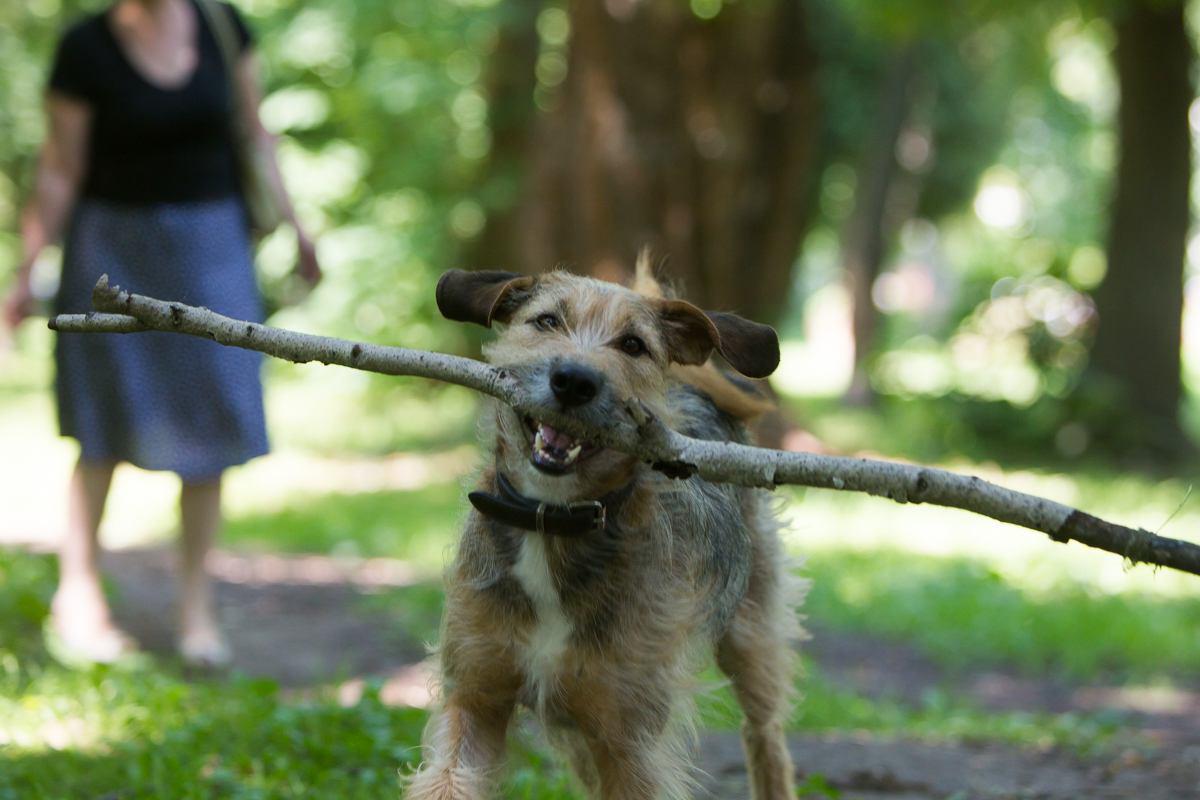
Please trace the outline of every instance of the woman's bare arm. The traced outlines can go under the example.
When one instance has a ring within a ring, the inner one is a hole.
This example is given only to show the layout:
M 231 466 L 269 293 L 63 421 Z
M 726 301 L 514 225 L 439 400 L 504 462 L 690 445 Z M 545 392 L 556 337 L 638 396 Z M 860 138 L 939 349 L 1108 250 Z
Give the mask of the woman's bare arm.
M 31 306 L 30 276 L 33 265 L 44 248 L 58 241 L 76 200 L 87 167 L 88 147 L 92 117 L 91 107 L 86 103 L 52 91 L 46 97 L 47 134 L 41 150 L 32 195 L 21 215 L 22 257 L 15 286 L 4 305 L 4 319 L 11 326 L 15 326 L 29 314 Z
M 259 110 L 262 94 L 259 77 L 260 72 L 257 57 L 252 50 L 241 57 L 236 70 L 238 113 L 247 121 L 256 139 L 256 145 L 269 155 L 267 177 L 287 220 L 296 231 L 299 254 L 297 273 L 312 285 L 320 280 L 321 273 L 313 242 L 298 219 L 278 166 L 275 137 L 262 125 Z

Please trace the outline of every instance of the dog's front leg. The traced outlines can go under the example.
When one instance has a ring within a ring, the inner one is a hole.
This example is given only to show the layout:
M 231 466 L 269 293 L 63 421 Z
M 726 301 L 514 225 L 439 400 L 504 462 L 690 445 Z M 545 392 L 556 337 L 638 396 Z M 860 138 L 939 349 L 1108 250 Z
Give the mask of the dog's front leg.
M 478 694 L 450 692 L 442 706 L 432 717 L 427 725 L 423 739 L 426 757 L 421 769 L 409 785 L 406 797 L 410 800 L 483 800 L 490 797 L 497 770 L 504 754 L 506 733 L 514 704 L 503 699 L 482 697 Z
M 592 761 L 592 768 L 587 771 L 590 797 L 596 800 L 672 800 L 688 797 L 688 767 L 679 738 L 682 729 L 671 724 L 676 691 L 665 676 L 651 673 L 625 673 L 618 683 L 602 678 L 592 682 L 582 682 L 568 708 Z
M 474 595 L 465 596 L 450 593 L 439 656 L 442 678 L 442 696 L 440 706 L 428 722 L 423 737 L 425 759 L 420 770 L 409 785 L 406 797 L 410 800 L 483 800 L 492 796 L 493 785 L 504 754 L 506 736 L 521 684 L 521 676 L 504 641 L 493 638 L 497 625 L 488 626 L 490 617 L 479 613 L 483 606 L 473 603 Z

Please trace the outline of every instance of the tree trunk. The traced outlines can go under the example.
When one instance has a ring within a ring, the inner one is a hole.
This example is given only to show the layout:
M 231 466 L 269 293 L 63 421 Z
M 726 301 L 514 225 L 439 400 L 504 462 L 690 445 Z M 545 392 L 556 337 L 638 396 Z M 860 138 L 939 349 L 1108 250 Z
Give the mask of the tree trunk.
M 713 20 L 700 19 L 680 0 L 569 0 L 571 36 L 568 46 L 568 75 L 559 90 L 556 107 L 539 120 L 520 215 L 519 263 L 528 271 L 545 269 L 565 259 L 575 268 L 607 278 L 624 278 L 644 244 L 670 259 L 669 276 L 679 282 L 689 298 L 708 307 L 735 310 L 762 321 L 777 321 L 787 303 L 793 268 L 809 212 L 820 120 L 814 54 L 809 44 L 803 4 L 794 0 L 766 0 L 725 5 Z
M 1188 111 L 1194 96 L 1190 80 L 1192 53 L 1182 3 L 1156 4 L 1147 0 L 1129 5 L 1124 16 L 1117 20 L 1115 62 L 1121 95 L 1118 118 L 1119 149 L 1109 235 L 1107 274 L 1095 297 L 1100 321 L 1089 368 L 1114 388 L 1133 416 L 1127 429 L 1137 447 L 1176 451 L 1185 442 L 1178 419 L 1181 396 L 1181 329 L 1184 261 L 1189 222 L 1189 190 L 1191 163 Z
M 847 401 L 858 404 L 869 403 L 872 397 L 867 370 L 867 362 L 874 349 L 879 315 L 871 293 L 885 255 L 888 231 L 894 224 L 887 212 L 897 170 L 896 147 L 912 107 L 911 86 L 916 70 L 916 47 L 911 43 L 900 47 L 884 62 L 877 99 L 874 123 L 865 143 L 857 176 L 854 209 L 848 222 L 842 245 L 843 266 L 851 296 L 854 349 L 854 365 L 852 381 L 847 393 Z
M 481 197 L 486 213 L 485 228 L 472 244 L 469 262 L 478 267 L 498 267 L 515 270 L 518 265 L 514 262 L 520 243 L 517 209 L 536 113 L 534 102 L 535 68 L 539 51 L 539 38 L 535 22 L 544 5 L 543 0 L 510 0 L 505 5 L 494 48 L 489 60 L 485 87 L 488 103 L 488 122 L 492 141 L 488 160 L 487 179 L 482 188 Z

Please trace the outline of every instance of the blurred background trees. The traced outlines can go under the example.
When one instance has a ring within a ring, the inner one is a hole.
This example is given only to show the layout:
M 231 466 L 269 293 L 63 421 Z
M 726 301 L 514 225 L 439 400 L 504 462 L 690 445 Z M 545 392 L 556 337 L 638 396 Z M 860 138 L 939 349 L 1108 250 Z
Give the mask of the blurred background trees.
M 861 0 L 459 0 L 448 2 L 241 0 L 259 36 L 267 67 L 266 124 L 284 138 L 284 164 L 304 212 L 321 229 L 330 278 L 304 306 L 281 311 L 279 323 L 411 346 L 460 349 L 470 334 L 439 323 L 432 306 L 432 280 L 451 264 L 540 270 L 562 263 L 610 278 L 624 275 L 640 245 L 652 244 L 689 297 L 778 324 L 788 342 L 776 387 L 817 414 L 849 397 L 903 428 L 923 456 L 957 452 L 1035 459 L 1100 454 L 1156 459 L 1186 454 L 1197 419 L 1193 386 L 1200 355 L 1195 256 L 1189 257 L 1193 38 L 1188 4 L 1166 0 L 1094 0 L 965 4 L 951 14 L 939 3 L 888 4 Z M 15 217 L 41 133 L 39 94 L 53 42 L 66 21 L 102 2 L 36 0 L 0 8 L 0 275 L 16 266 Z M 260 258 L 265 284 L 274 286 L 288 268 L 285 232 L 265 243 Z M 363 378 L 354 391 L 398 402 L 392 386 Z M 44 293 L 53 290 L 53 264 L 38 273 Z
M 583 0 L 567 4 L 562 20 L 571 32 L 561 56 L 564 72 L 557 87 L 537 87 L 512 101 L 535 104 L 523 150 L 509 154 L 523 164 L 512 247 L 496 255 L 510 263 L 551 264 L 561 261 L 614 280 L 626 275 L 638 250 L 647 243 L 669 256 L 672 275 L 687 287 L 689 296 L 703 305 L 736 307 L 757 318 L 774 321 L 782 317 L 818 171 L 817 148 L 821 126 L 821 105 L 815 71 L 817 62 L 803 5 L 792 2 L 753 2 L 700 11 L 676 1 L 594 3 Z

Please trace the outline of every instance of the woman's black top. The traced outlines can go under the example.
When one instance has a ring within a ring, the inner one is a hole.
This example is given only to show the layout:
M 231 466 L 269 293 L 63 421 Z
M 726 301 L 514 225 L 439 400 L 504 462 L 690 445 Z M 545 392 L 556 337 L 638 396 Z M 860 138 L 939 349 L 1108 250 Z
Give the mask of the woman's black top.
M 162 88 L 148 81 L 131 63 L 115 35 L 109 11 L 90 16 L 70 27 L 60 42 L 49 81 L 49 89 L 86 102 L 93 111 L 87 165 L 82 188 L 82 196 L 129 204 L 200 201 L 227 197 L 240 191 L 231 124 L 234 105 L 226 68 L 216 39 L 202 10 L 191 0 L 196 17 L 198 60 L 192 76 L 177 88 Z M 242 52 L 252 44 L 252 37 L 240 15 L 224 2 L 215 11 L 231 15 Z

